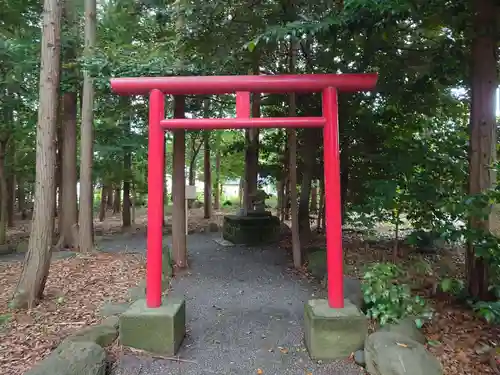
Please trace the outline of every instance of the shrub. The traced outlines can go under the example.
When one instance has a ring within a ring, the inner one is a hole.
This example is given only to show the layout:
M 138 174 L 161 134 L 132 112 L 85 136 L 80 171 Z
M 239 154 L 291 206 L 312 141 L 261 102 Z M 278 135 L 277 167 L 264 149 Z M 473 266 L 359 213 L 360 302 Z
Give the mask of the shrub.
M 366 304 L 365 311 L 369 318 L 376 320 L 382 326 L 388 323 L 396 322 L 401 319 L 408 316 L 427 318 L 429 313 L 426 307 L 426 303 L 424 299 L 417 295 L 412 295 L 410 286 L 399 281 L 405 272 L 401 268 L 391 263 L 378 263 L 369 267 L 363 276 L 362 289 L 364 300 Z M 421 319 L 416 325 L 421 325 Z

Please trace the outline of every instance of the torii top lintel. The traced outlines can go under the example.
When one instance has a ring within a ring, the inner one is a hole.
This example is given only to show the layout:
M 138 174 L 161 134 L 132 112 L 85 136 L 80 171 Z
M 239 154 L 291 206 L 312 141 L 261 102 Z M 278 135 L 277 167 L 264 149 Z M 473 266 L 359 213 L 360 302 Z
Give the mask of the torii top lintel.
M 117 78 L 111 79 L 111 87 L 114 92 L 123 95 L 144 95 L 155 89 L 161 90 L 164 94 L 177 95 L 193 95 L 226 94 L 238 92 L 253 92 L 260 93 L 319 92 L 328 87 L 334 87 L 342 92 L 368 91 L 375 87 L 378 75 L 374 72 L 364 74 L 314 74 L 292 75 L 245 75 L 211 76 L 194 76 Z

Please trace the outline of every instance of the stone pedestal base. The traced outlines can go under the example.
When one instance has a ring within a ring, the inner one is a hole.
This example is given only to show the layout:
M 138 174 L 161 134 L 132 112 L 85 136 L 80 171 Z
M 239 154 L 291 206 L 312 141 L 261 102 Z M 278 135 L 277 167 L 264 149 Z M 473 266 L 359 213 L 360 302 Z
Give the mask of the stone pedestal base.
M 156 354 L 169 355 L 175 355 L 181 344 L 185 335 L 185 301 L 181 299 L 167 297 L 163 300 L 161 307 L 152 309 L 147 307 L 144 299 L 139 300 L 132 304 L 130 308 L 120 316 L 119 334 L 119 338 L 122 345 Z
M 224 217 L 223 228 L 223 238 L 235 244 L 252 245 L 258 245 L 275 242 L 279 240 L 280 230 L 280 223 L 278 218 L 264 213 L 250 213 L 246 216 L 228 215 Z
M 327 300 L 319 299 L 315 299 L 307 302 L 305 306 L 305 343 L 311 359 L 332 360 L 345 358 L 357 350 L 362 348 L 368 332 L 368 321 L 364 314 L 351 302 L 347 298 L 344 303 L 344 308 L 340 309 L 333 309 L 328 306 Z

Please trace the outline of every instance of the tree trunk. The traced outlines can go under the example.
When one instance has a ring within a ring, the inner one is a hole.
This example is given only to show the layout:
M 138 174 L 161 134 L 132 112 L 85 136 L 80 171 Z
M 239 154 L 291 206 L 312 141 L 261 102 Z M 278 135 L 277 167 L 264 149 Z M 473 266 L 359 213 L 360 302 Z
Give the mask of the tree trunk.
M 123 168 L 124 172 L 123 189 L 123 201 L 122 220 L 122 224 L 123 228 L 127 228 L 131 227 L 132 223 L 131 210 L 131 191 L 132 169 L 132 149 L 128 146 L 124 146 L 124 161 Z M 130 138 L 131 130 L 131 124 L 133 120 L 133 110 L 130 99 L 124 96 L 124 102 L 130 109 L 129 117 L 124 119 L 123 126 L 124 134 L 125 138 Z
M 474 195 L 490 189 L 496 183 L 496 177 L 493 166 L 496 160 L 496 129 L 495 106 L 496 90 L 498 85 L 496 63 L 496 19 L 498 12 L 494 0 L 475 0 L 473 13 L 474 35 L 472 40 L 471 83 L 470 139 L 469 152 L 469 194 Z M 467 250 L 466 267 L 467 285 L 471 297 L 484 300 L 488 298 L 489 276 L 488 261 L 482 257 L 476 255 L 474 248 L 470 242 Z M 487 232 L 491 229 L 489 220 L 475 217 L 470 217 L 470 226 L 477 230 Z
M 127 150 L 124 156 L 124 168 L 125 176 L 123 184 L 123 202 L 122 221 L 123 227 L 126 228 L 131 226 L 131 204 L 130 193 L 131 181 L 130 183 L 132 160 L 131 161 L 132 156 L 130 150 Z
M 284 213 L 283 217 L 284 216 L 282 221 L 286 221 L 290 220 L 291 197 L 290 186 L 290 182 L 289 175 L 286 179 L 285 186 Z
M 317 225 L 317 231 L 321 233 L 322 227 L 322 223 L 324 223 L 323 218 L 324 220 L 325 210 L 325 206 L 324 185 L 324 179 L 323 176 L 320 180 L 319 195 L 319 204 L 318 208 Z
M 62 137 L 61 141 L 62 147 L 62 152 L 61 163 L 62 161 L 61 176 L 62 198 L 59 203 L 59 209 L 60 213 L 59 220 L 59 225 L 60 245 L 63 247 L 76 248 L 78 245 L 78 238 L 73 238 L 75 225 L 77 225 L 78 214 L 77 207 L 77 144 L 77 106 L 78 104 L 76 92 L 67 92 L 63 94 L 62 103 L 62 111 L 63 115 L 62 122 Z
M 132 224 L 135 224 L 136 212 L 136 203 L 137 201 L 136 196 L 136 192 L 134 184 L 134 183 L 132 180 L 131 187 L 131 218 Z
M 291 220 L 293 262 L 296 269 L 300 268 L 302 264 L 301 243 L 299 235 L 299 226 L 297 190 L 297 144 L 296 129 L 288 129 L 289 166 L 290 186 L 291 210 Z M 295 74 L 296 53 L 297 55 L 295 38 L 292 38 L 290 45 L 290 49 L 289 70 L 290 74 Z M 295 93 L 289 93 L 289 117 L 296 117 L 296 97 Z M 309 189 L 307 193 L 309 196 Z
M 106 195 L 107 193 L 106 204 L 106 209 L 109 210 L 114 210 L 114 202 L 113 195 L 114 191 L 111 185 L 110 184 L 107 188 Z
M 7 190 L 8 188 L 7 194 L 8 198 L 7 215 L 7 226 L 11 228 L 14 227 L 14 223 L 15 201 L 15 184 L 16 186 L 15 176 L 13 173 L 9 173 L 7 180 Z
M 17 178 L 17 200 L 18 204 L 17 206 L 18 212 L 23 213 L 24 210 L 25 212 L 25 205 L 26 199 L 24 181 L 21 177 Z
M 221 155 L 220 150 L 217 150 L 216 153 L 215 177 L 214 190 L 214 209 L 219 210 L 220 208 L 221 189 L 220 188 L 220 177 L 221 159 Z M 217 146 L 220 147 L 220 145 Z
M 56 159 L 55 140 L 56 134 L 60 55 L 60 28 L 61 14 L 60 3 L 56 0 L 44 0 L 44 8 L 42 26 L 41 49 L 41 58 L 39 94 L 38 123 L 36 141 L 36 177 L 34 211 L 31 232 L 23 270 L 18 283 L 12 304 L 12 308 L 33 307 L 42 296 L 49 271 L 54 227 L 55 169 Z
M 348 191 L 349 181 L 349 157 L 348 159 L 349 151 L 349 141 L 343 142 L 340 146 L 340 174 L 341 196 L 341 215 L 342 225 L 345 221 L 345 210 L 347 202 Z
M 242 178 L 240 178 L 239 181 L 238 200 L 239 206 L 240 208 L 244 208 L 243 206 L 244 202 L 245 186 L 245 180 Z
M 108 188 L 103 184 L 101 190 L 101 197 L 99 215 L 99 221 L 102 222 L 105 220 L 106 212 L 106 204 L 107 192 Z
M 174 130 L 173 151 L 173 186 L 172 190 L 173 198 L 172 239 L 173 247 L 173 256 L 175 264 L 179 268 L 187 268 L 186 231 L 185 193 L 185 130 Z M 185 115 L 185 96 L 174 96 L 174 118 L 183 118 Z
M 113 205 L 113 213 L 115 214 L 121 212 L 121 181 L 114 190 Z
M 167 152 L 168 148 L 167 149 L 168 144 L 167 139 L 167 135 L 165 132 L 164 143 L 164 165 L 163 174 L 164 196 L 164 206 L 169 206 L 168 189 L 167 179 L 168 167 L 168 156 Z M 165 217 L 166 210 L 164 210 L 162 226 L 165 227 L 166 225 L 166 215 Z M 134 212 L 134 217 L 135 215 L 135 208 L 136 200 L 134 195 L 134 205 L 133 204 Z M 147 180 L 147 175 L 146 177 L 146 182 Z M 135 194 L 135 188 L 134 190 L 134 194 Z
M 311 191 L 310 210 L 311 213 L 317 213 L 318 207 L 318 196 L 317 198 L 318 192 L 317 181 L 312 182 Z
M 393 263 L 397 264 L 397 260 L 400 254 L 399 237 L 399 229 L 400 215 L 400 211 L 399 209 L 395 209 L 394 211 L 393 209 L 393 220 L 395 224 L 394 234 L 393 253 Z
M 277 187 L 276 185 L 277 193 L 277 217 L 280 218 L 280 221 L 283 221 L 284 205 L 284 194 L 285 186 L 284 179 L 282 176 L 277 182 Z
M 0 245 L 6 244 L 7 235 L 8 213 L 8 182 L 6 174 L 6 152 L 7 144 L 9 136 L 8 135 L 0 139 Z
M 204 218 L 208 219 L 212 217 L 212 194 L 211 189 L 212 183 L 211 178 L 210 141 L 210 132 L 206 130 L 204 137 Z
M 56 145 L 56 155 L 55 178 L 55 191 L 54 208 L 55 218 L 58 218 L 58 224 L 56 230 L 60 232 L 60 224 L 63 220 L 59 212 L 62 200 L 62 165 L 63 163 L 62 158 L 63 136 L 62 132 L 63 124 L 62 126 L 63 117 L 61 111 L 63 107 L 61 102 L 63 101 L 61 96 L 58 101 L 57 112 Z
M 58 138 L 58 176 L 59 197 L 58 201 L 59 217 L 59 223 L 58 227 L 60 237 L 58 247 L 68 247 L 72 248 L 78 246 L 78 238 L 73 238 L 75 233 L 74 229 L 77 224 L 78 217 L 77 198 L 77 125 L 78 101 L 78 88 L 72 85 L 62 95 L 58 112 L 60 116 Z M 75 10 L 72 2 L 67 1 L 63 3 L 62 16 L 62 22 L 71 39 L 78 37 L 78 33 Z M 75 77 L 78 73 L 74 67 L 76 62 L 77 53 L 76 48 L 76 44 L 66 44 L 62 51 L 63 61 L 63 65 L 67 65 L 66 71 L 68 76 Z
M 190 186 L 196 186 L 196 174 L 197 158 L 200 150 L 203 143 L 202 141 L 198 142 L 198 138 L 199 134 L 192 134 L 191 139 L 191 145 L 190 150 L 191 155 L 189 164 L 188 175 L 188 181 Z M 188 199 L 188 207 L 192 209 L 194 199 Z
M 245 131 L 246 146 L 245 155 L 245 180 L 243 200 L 243 208 L 245 212 L 253 208 L 253 201 L 257 192 L 258 180 L 258 173 L 259 165 L 258 161 L 259 155 L 259 128 L 252 128 Z M 261 95 L 258 93 L 252 93 L 251 113 L 252 117 L 256 118 L 260 117 L 260 113 Z M 259 58 L 257 57 L 254 61 L 254 65 L 252 74 L 257 75 L 259 74 Z
M 79 225 L 79 239 L 80 251 L 85 252 L 91 252 L 94 246 L 93 227 L 93 192 L 92 175 L 93 153 L 93 118 L 94 96 L 93 79 L 88 71 L 84 70 L 83 96 L 82 111 L 81 136 L 80 186 Z M 92 56 L 96 37 L 96 0 L 85 0 L 85 54 L 88 58 Z
M 304 147 L 301 148 L 302 154 L 302 158 L 304 165 L 302 177 L 301 190 L 299 208 L 299 231 L 301 239 L 301 242 L 308 242 L 312 235 L 311 230 L 309 204 L 310 206 L 311 186 L 315 167 L 316 155 L 316 151 L 319 146 L 319 132 L 315 129 L 305 129 L 304 132 L 305 136 L 304 143 Z

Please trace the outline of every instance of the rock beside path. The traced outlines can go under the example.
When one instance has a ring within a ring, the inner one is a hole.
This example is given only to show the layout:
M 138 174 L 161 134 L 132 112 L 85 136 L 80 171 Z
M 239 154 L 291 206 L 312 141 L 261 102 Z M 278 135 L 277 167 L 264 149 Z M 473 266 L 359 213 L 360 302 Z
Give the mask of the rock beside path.
M 110 345 L 117 339 L 119 322 L 117 316 L 113 316 L 104 319 L 102 323 L 97 325 L 86 327 L 67 337 L 51 354 L 28 371 L 25 375 L 105 375 L 107 364 L 106 353 L 104 348 Z
M 424 344 L 428 341 L 425 336 L 417 327 L 414 319 L 410 317 L 399 320 L 399 322 L 391 324 L 387 324 L 382 327 L 379 331 L 384 332 L 390 332 L 399 334 L 407 338 L 411 339 L 420 343 L 420 344 Z
M 25 373 L 25 375 L 105 375 L 106 369 L 106 354 L 103 348 L 97 344 L 92 342 L 69 341 L 65 341 L 53 352 L 46 358 L 36 365 L 32 369 Z
M 442 367 L 438 360 L 430 353 L 426 349 L 422 344 L 398 333 L 378 331 L 372 334 L 366 339 L 364 352 L 365 352 L 366 369 L 369 374 L 374 375 L 442 375 L 443 371 Z
M 126 311 L 130 307 L 131 303 L 127 302 L 121 303 L 105 302 L 101 307 L 99 313 L 102 317 L 110 317 L 120 315 Z
M 110 345 L 117 339 L 118 335 L 118 331 L 116 325 L 112 320 L 105 320 L 102 324 L 91 326 L 84 328 L 65 339 L 64 341 L 83 342 L 92 342 L 97 344 L 102 347 L 106 347 Z

